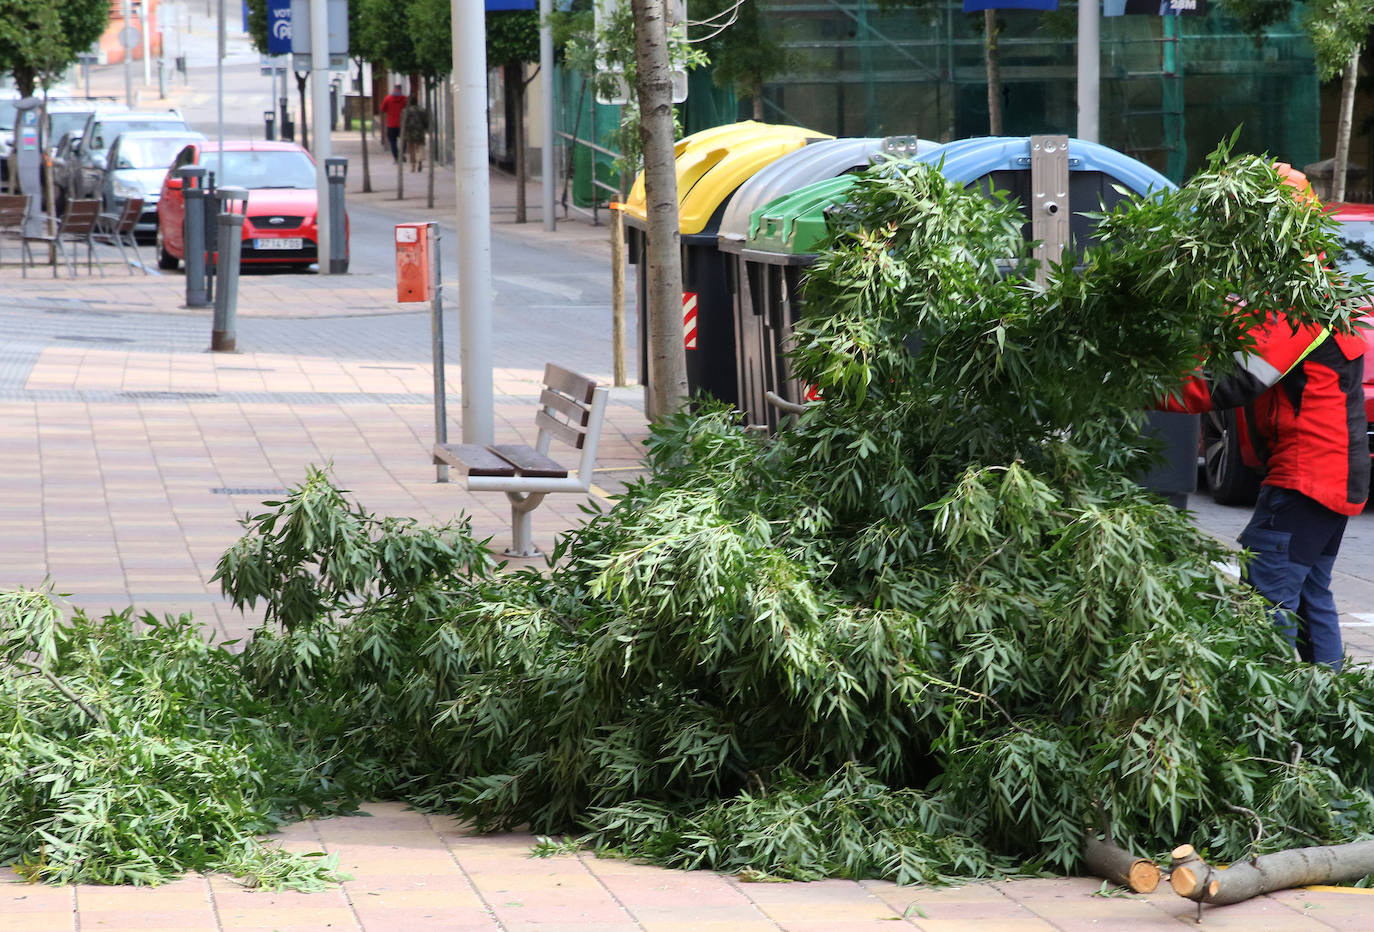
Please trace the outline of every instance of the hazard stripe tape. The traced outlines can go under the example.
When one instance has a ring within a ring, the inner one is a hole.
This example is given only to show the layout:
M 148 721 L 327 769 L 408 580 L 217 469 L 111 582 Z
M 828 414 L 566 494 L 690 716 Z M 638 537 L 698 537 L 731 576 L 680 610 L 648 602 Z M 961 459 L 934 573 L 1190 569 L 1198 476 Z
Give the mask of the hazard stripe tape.
M 697 324 L 698 312 L 697 293 L 683 292 L 683 323 L 684 345 L 685 349 L 694 350 L 698 349 L 698 328 Z

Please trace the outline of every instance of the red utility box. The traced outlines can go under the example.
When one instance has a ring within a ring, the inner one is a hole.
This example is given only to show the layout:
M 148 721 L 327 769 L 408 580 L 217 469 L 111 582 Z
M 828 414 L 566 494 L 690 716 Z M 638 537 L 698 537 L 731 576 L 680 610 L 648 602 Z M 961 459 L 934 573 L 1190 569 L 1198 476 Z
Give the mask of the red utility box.
M 398 302 L 424 302 L 433 300 L 437 283 L 437 258 L 434 254 L 436 224 L 432 222 L 398 224 L 395 227 L 396 266 Z

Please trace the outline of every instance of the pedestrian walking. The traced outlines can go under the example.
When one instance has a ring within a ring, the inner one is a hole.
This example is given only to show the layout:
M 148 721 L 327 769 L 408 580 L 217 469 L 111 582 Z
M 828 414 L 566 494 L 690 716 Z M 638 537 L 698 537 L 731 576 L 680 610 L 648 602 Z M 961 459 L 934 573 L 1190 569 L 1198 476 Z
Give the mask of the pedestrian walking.
M 407 98 L 402 92 L 402 87 L 399 83 L 393 87 L 392 92 L 383 99 L 379 107 L 379 111 L 383 117 L 387 140 L 395 162 L 400 163 L 400 154 L 398 142 L 401 134 L 401 124 L 402 114 L 407 104 Z
M 416 95 L 412 94 L 402 114 L 401 123 L 402 135 L 412 171 L 419 172 L 423 167 L 426 138 L 430 123 L 430 115 L 426 107 L 421 106 Z

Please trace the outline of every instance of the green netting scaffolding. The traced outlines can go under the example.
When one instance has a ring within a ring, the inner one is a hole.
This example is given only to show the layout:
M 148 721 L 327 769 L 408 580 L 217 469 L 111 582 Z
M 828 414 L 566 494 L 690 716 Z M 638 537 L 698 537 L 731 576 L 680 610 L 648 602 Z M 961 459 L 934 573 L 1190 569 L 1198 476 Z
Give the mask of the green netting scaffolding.
M 1270 30 L 1260 44 L 1214 7 L 1204 15 L 1181 17 L 1134 15 L 1101 19 L 1101 142 L 1144 161 L 1176 180 L 1183 180 L 1218 142 L 1240 127 L 1240 149 L 1262 151 L 1301 167 L 1320 158 L 1319 85 L 1310 44 L 1295 20 Z M 917 7 L 881 10 L 877 0 L 760 0 L 770 34 L 789 51 L 789 69 L 766 84 L 767 119 L 804 125 L 835 135 L 915 135 L 944 140 L 987 134 L 989 126 L 982 14 L 964 14 L 958 0 L 936 0 Z M 998 10 L 1004 134 L 1076 133 L 1076 4 L 1064 1 L 1055 13 Z

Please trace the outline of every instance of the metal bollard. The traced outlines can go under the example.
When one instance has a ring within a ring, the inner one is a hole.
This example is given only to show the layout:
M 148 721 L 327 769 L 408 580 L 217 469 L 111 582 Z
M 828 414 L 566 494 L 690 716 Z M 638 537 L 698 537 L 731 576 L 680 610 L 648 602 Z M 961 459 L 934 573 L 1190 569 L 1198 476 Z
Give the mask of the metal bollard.
M 349 260 L 345 203 L 345 188 L 348 160 L 342 157 L 331 157 L 326 159 L 326 170 L 328 185 L 330 224 L 330 252 L 328 269 L 331 274 L 342 274 L 348 272 Z
M 205 256 L 205 212 L 204 169 L 187 167 L 179 170 L 183 183 L 184 210 L 183 227 L 183 249 L 186 272 L 186 307 L 204 307 L 210 304 L 207 288 Z
M 217 352 L 236 352 L 236 312 L 242 241 L 242 231 L 248 195 L 248 189 L 230 186 L 218 189 L 217 198 L 221 206 L 217 219 L 218 237 L 220 246 L 219 257 L 220 281 L 215 295 L 211 350 Z
M 220 206 L 220 202 L 216 194 L 217 188 L 215 172 L 207 170 L 203 203 L 204 225 L 203 241 L 205 252 L 205 267 L 207 303 L 213 303 L 218 272 L 217 255 L 218 247 L 217 222 Z
M 337 130 L 338 96 L 340 85 L 339 79 L 335 79 L 330 82 L 329 89 L 329 106 L 330 128 L 331 132 Z
M 263 113 L 265 128 L 265 140 L 270 141 L 275 140 L 276 136 L 275 130 L 276 114 L 274 110 L 268 110 Z
M 279 139 L 286 141 L 294 141 L 294 124 L 290 118 L 288 107 L 288 98 L 284 97 L 278 97 L 280 115 L 278 123 Z

